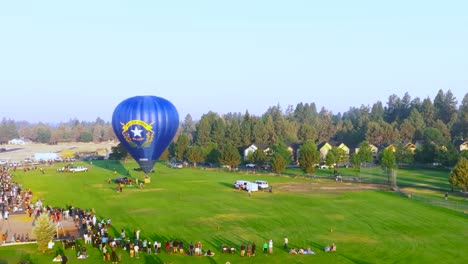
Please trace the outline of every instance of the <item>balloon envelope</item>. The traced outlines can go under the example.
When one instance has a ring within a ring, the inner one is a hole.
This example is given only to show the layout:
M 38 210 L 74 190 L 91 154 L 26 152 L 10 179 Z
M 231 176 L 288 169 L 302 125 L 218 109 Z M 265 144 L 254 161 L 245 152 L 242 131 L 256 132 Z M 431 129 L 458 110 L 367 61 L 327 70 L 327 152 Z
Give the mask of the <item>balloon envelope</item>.
M 123 145 L 137 162 L 145 173 L 149 173 L 162 153 L 169 145 L 178 129 L 179 123 L 179 118 L 178 113 L 174 105 L 164 98 L 153 96 L 135 96 L 122 101 L 114 110 L 112 118 L 112 124 L 115 134 Z

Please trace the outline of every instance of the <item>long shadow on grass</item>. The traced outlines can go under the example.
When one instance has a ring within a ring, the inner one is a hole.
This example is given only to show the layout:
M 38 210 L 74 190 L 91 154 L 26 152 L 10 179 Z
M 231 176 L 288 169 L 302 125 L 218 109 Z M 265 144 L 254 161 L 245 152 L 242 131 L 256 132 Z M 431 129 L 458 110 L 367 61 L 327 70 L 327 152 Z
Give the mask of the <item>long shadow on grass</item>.
M 217 183 L 225 187 L 229 187 L 232 188 L 233 186 L 233 184 L 225 182 L 219 182 Z
M 116 171 L 120 174 L 125 175 L 127 174 L 127 170 L 121 162 L 117 160 L 94 160 L 96 161 L 92 161 L 92 165 L 111 171 L 111 172 Z M 91 161 L 86 162 L 89 164 Z
M 155 255 L 148 255 L 146 254 L 144 258 L 146 264 L 147 263 L 154 263 L 159 264 L 164 263 L 160 258 Z
M 341 256 L 355 263 L 362 264 L 370 264 L 373 262 L 370 262 L 358 259 L 351 257 L 341 254 L 338 254 Z M 333 252 L 332 254 L 334 254 Z

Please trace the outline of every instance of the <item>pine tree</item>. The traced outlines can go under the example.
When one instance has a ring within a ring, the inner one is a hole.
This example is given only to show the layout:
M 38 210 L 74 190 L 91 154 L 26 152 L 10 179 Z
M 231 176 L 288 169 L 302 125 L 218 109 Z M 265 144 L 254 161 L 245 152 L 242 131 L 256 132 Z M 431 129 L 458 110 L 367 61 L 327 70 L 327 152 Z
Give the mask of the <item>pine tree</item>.
M 37 218 L 35 222 L 35 226 L 32 231 L 33 234 L 36 238 L 39 251 L 43 253 L 46 251 L 48 247 L 48 243 L 52 240 L 56 232 L 56 228 L 55 224 L 51 221 L 46 213 L 43 213 Z
M 468 192 L 468 159 L 464 158 L 461 158 L 451 173 L 449 179 L 449 183 L 453 186 L 457 186 L 463 188 L 464 192 Z
M 225 146 L 221 153 L 219 160 L 221 164 L 225 165 L 229 165 L 231 168 L 239 165 L 241 161 L 241 157 L 238 150 L 233 146 L 229 144 L 230 145 Z
M 286 168 L 287 164 L 287 162 L 284 158 L 280 153 L 275 153 L 273 156 L 271 163 L 271 168 L 274 173 L 280 173 Z
M 299 160 L 300 166 L 305 173 L 314 173 L 315 169 L 315 164 L 317 164 L 319 159 L 319 153 L 317 149 L 317 147 L 313 141 L 308 141 L 302 145 L 299 150 Z

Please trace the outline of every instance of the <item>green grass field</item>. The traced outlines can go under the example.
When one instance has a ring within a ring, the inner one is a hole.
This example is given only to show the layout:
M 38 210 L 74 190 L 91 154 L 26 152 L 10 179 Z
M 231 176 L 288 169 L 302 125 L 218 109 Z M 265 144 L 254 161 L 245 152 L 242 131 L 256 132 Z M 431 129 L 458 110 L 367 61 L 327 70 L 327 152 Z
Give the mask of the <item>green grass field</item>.
M 132 176 L 142 178 L 142 174 L 133 171 L 134 163 L 122 164 L 109 161 L 95 161 L 88 173 L 57 173 L 54 168 L 47 168 L 43 176 L 38 171 L 14 172 L 15 179 L 34 191 L 34 199 L 43 198 L 46 204 L 65 207 L 69 204 L 86 209 L 94 208 L 99 218 L 111 218 L 113 225 L 110 231 L 115 237 L 123 228 L 130 234 L 137 229 L 141 230 L 140 237 L 163 242 L 174 239 L 183 240 L 185 245 L 191 242 L 202 241 L 204 250 L 211 249 L 217 254 L 212 257 L 193 257 L 181 255 L 160 254 L 148 256 L 144 252 L 139 259 L 130 259 L 127 252 L 123 252 L 123 263 L 237 263 L 468 263 L 468 253 L 465 249 L 468 236 L 468 219 L 466 214 L 412 200 L 395 193 L 376 190 L 342 190 L 338 187 L 360 185 L 297 177 L 249 174 L 204 170 L 197 168 L 171 169 L 160 163 L 156 165 L 156 172 L 151 174 L 152 182 L 142 189 L 126 187 L 122 193 L 116 193 L 114 184 L 107 184 L 108 177 L 113 177 L 114 168 L 124 175 L 128 169 Z M 446 172 L 435 172 L 432 176 L 426 172 L 403 170 L 398 173 L 399 180 L 406 181 L 409 187 L 435 197 L 446 187 Z M 22 258 L 34 263 L 50 263 L 57 249 L 44 255 L 37 252 L 35 245 L 0 247 L 0 263 L 16 263 Z M 267 180 L 273 187 L 273 192 L 256 192 L 250 197 L 246 192 L 236 190 L 231 186 L 237 179 L 254 180 L 258 179 Z M 256 256 L 251 258 L 222 254 L 220 248 L 222 244 L 234 244 L 238 250 L 242 243 L 255 242 L 257 246 Z M 311 247 L 317 255 L 290 255 L 281 247 L 284 235 L 289 237 L 289 247 Z M 70 257 L 69 263 L 103 263 L 100 252 L 96 249 L 89 250 L 90 258 L 86 260 L 79 260 L 73 257 L 74 251 L 68 249 L 64 252 Z M 261 253 L 261 244 L 272 238 L 275 246 L 273 255 Z M 361 177 L 382 177 L 378 167 L 361 171 Z M 332 243 L 337 244 L 337 253 L 323 253 L 324 246 Z M 452 198 L 462 201 L 462 197 Z

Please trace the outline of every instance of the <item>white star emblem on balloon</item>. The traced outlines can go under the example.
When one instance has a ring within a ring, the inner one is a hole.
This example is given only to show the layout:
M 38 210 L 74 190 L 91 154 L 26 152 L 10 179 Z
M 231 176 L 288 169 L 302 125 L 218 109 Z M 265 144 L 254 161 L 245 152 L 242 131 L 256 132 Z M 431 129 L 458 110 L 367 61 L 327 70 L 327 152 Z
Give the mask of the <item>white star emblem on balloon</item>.
M 130 131 L 133 132 L 135 138 L 136 137 L 142 137 L 141 132 L 144 131 L 137 128 L 139 127 L 136 127 L 132 130 Z

